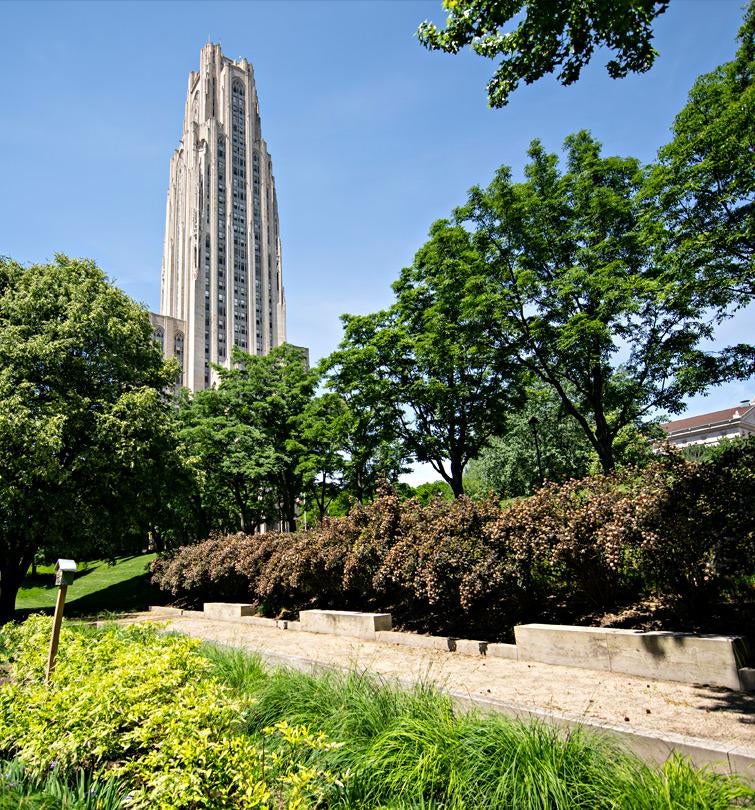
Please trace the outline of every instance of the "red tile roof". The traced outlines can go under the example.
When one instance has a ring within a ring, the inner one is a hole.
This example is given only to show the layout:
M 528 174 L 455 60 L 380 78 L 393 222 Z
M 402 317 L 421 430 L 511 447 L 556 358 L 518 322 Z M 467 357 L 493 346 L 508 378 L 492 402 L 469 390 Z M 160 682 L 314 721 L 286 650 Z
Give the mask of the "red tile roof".
M 707 425 L 725 423 L 736 419 L 737 420 L 754 407 L 749 404 L 742 404 L 731 408 L 672 421 L 663 425 L 664 430 L 669 434 L 702 427 Z

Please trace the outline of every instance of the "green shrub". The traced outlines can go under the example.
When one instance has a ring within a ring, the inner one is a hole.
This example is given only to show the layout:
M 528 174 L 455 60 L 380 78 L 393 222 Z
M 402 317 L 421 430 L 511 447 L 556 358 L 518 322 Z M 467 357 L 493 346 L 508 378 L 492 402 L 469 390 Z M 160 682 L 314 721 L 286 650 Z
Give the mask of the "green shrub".
M 197 653 L 199 642 L 182 636 L 161 636 L 154 625 L 108 628 L 98 632 L 62 627 L 58 659 L 50 687 L 44 685 L 44 669 L 51 620 L 34 616 L 21 625 L 2 628 L 3 646 L 10 655 L 10 680 L 0 687 L 0 755 L 17 759 L 37 780 L 53 770 L 64 778 L 81 770 L 99 779 L 113 779 L 129 787 L 131 808 L 262 808 L 285 797 L 291 805 L 324 791 L 337 777 L 299 765 L 300 750 L 308 745 L 321 748 L 324 742 L 304 728 L 271 727 L 268 737 L 280 737 L 283 754 L 267 761 L 254 740 L 243 732 L 251 703 L 211 676 L 212 662 Z
M 707 462 L 698 463 L 677 459 L 675 475 L 660 510 L 654 535 L 643 549 L 643 572 L 657 590 L 678 595 L 689 605 L 705 611 L 711 601 L 727 589 L 735 596 L 753 592 L 744 579 L 755 572 L 755 436 L 749 439 L 726 442 L 713 453 Z
M 151 568 L 154 582 L 159 582 L 162 589 L 179 596 L 190 603 L 201 601 L 204 594 L 211 593 L 219 600 L 237 601 L 246 598 L 249 588 L 249 577 L 239 571 L 236 561 L 248 545 L 254 544 L 257 538 L 243 534 L 226 535 L 215 535 L 200 543 L 184 546 L 180 550 L 169 552 L 156 559 Z

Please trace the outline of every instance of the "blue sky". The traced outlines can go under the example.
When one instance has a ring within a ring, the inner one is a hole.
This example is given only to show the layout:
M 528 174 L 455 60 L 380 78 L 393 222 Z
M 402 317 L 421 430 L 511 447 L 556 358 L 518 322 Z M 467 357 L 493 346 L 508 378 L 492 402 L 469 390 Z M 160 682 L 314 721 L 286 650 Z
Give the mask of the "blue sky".
M 42 262 L 57 251 L 94 258 L 125 291 L 151 308 L 157 309 L 169 157 L 180 139 L 187 75 L 198 66 L 199 49 L 208 39 L 221 43 L 228 57 L 246 56 L 254 66 L 261 106 L 262 129 L 272 155 L 279 200 L 290 342 L 310 346 L 314 361 L 334 349 L 340 338 L 339 314 L 371 312 L 391 303 L 390 285 L 426 238 L 430 224 L 462 202 L 470 185 L 488 183 L 497 167 L 507 163 L 520 177 L 530 139 L 538 137 L 556 151 L 567 134 L 588 127 L 603 143 L 607 154 L 632 154 L 648 162 L 668 139 L 669 127 L 696 76 L 733 57 L 743 3 L 738 0 L 674 0 L 656 25 L 657 65 L 650 73 L 616 81 L 607 78 L 600 53 L 578 84 L 564 89 L 552 77 L 519 89 L 506 109 L 489 110 L 484 87 L 494 65 L 471 54 L 450 55 L 427 52 L 413 34 L 422 19 L 443 20 L 440 1 L 240 2 L 1 2 L 0 165 L 0 253 L 24 262 Z M 727 386 L 690 403 L 689 413 L 723 407 L 755 394 L 753 381 Z M 720 330 L 720 343 L 752 339 L 752 308 Z

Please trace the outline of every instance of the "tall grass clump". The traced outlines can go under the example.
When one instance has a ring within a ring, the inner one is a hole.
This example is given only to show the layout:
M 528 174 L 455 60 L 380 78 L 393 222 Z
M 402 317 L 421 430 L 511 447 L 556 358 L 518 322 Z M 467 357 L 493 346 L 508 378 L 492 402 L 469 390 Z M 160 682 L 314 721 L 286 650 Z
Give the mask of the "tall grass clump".
M 127 793 L 126 788 L 114 780 L 105 781 L 92 779 L 90 775 L 81 770 L 69 779 L 53 771 L 43 776 L 34 776 L 19 760 L 11 760 L 0 764 L 0 810 L 117 810 L 123 806 Z
M 260 658 L 236 648 L 209 643 L 205 643 L 199 649 L 200 654 L 209 661 L 213 677 L 220 683 L 227 687 L 239 697 L 249 696 L 258 689 L 260 682 L 266 679 L 268 675 Z
M 325 670 L 313 674 L 278 668 L 264 677 L 257 676 L 254 659 L 251 682 L 240 683 L 241 693 L 254 696 L 247 719 L 247 732 L 256 736 L 266 727 L 281 721 L 304 726 L 342 744 L 334 748 L 308 750 L 306 764 L 348 775 L 344 790 L 333 807 L 354 808 L 463 810 L 477 808 L 520 808 L 524 810 L 547 810 L 573 808 L 617 810 L 696 810 L 753 806 L 755 793 L 737 780 L 698 769 L 679 757 L 670 759 L 662 769 L 652 768 L 606 739 L 581 730 L 564 731 L 536 722 L 522 722 L 502 716 L 457 712 L 451 698 L 424 684 L 405 690 L 366 673 Z M 225 656 L 235 660 L 235 652 L 215 649 L 216 660 Z

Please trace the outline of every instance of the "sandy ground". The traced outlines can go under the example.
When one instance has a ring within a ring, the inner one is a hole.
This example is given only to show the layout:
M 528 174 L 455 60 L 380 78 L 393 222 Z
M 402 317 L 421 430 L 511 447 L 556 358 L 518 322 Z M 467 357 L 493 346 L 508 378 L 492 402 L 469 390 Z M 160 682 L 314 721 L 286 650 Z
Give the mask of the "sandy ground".
M 214 621 L 192 616 L 162 616 L 147 613 L 134 616 L 127 621 L 165 621 L 170 629 L 270 656 L 294 657 L 321 663 L 370 671 L 389 679 L 431 682 L 444 689 L 474 697 L 490 698 L 615 725 L 625 725 L 651 732 L 673 733 L 711 740 L 721 744 L 755 748 L 755 695 L 735 692 L 726 689 L 650 680 L 606 672 L 421 649 L 335 636 L 269 628 L 224 621 Z

